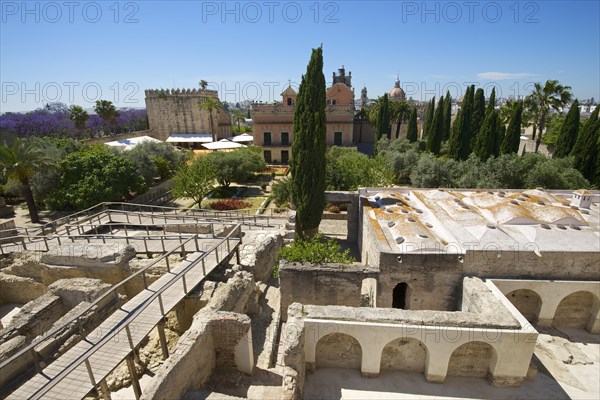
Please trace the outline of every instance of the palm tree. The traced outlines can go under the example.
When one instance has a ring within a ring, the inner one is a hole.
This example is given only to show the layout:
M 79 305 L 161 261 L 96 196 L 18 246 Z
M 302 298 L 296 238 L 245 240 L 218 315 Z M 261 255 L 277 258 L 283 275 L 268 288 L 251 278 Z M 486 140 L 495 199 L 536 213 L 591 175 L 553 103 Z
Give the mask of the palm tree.
M 116 125 L 117 119 L 119 116 L 119 111 L 115 107 L 111 101 L 105 100 L 97 100 L 93 110 L 106 122 L 110 129 L 114 129 Z
M 524 102 L 523 118 L 522 121 L 524 126 L 533 125 L 532 140 L 535 140 L 538 126 L 539 106 L 536 100 L 530 95 L 525 97 Z
M 88 113 L 80 106 L 72 105 L 69 109 L 69 119 L 74 123 L 76 128 L 81 132 L 85 129 L 85 124 L 89 117 Z
M 33 141 L 19 139 L 15 139 L 10 147 L 6 144 L 0 146 L 0 165 L 3 169 L 4 173 L 7 177 L 20 183 L 22 187 L 22 193 L 26 201 L 32 223 L 37 223 L 40 221 L 33 195 L 29 182 L 37 169 L 48 168 L 53 166 L 51 159 L 47 157 L 42 148 L 37 146 Z
M 245 122 L 246 116 L 246 114 L 240 110 L 236 111 L 235 111 L 232 116 L 232 120 L 233 122 L 238 124 L 238 132 L 242 133 L 241 132 L 241 122 Z
M 539 129 L 539 133 L 537 137 L 535 150 L 536 154 L 540 145 L 548 114 L 551 108 L 557 111 L 572 99 L 572 95 L 570 91 L 571 87 L 562 85 L 556 80 L 548 80 L 543 87 L 540 83 L 534 83 L 534 90 L 530 96 L 532 102 L 538 106 L 538 118 L 536 119 Z
M 505 125 L 509 123 L 510 119 L 518 107 L 519 105 L 519 101 L 515 100 L 509 100 L 501 106 L 499 110 L 499 112 L 501 123 Z
M 407 101 L 391 101 L 390 103 L 392 121 L 393 119 L 396 123 L 396 129 L 395 136 L 398 140 L 400 132 L 402 123 L 407 120 L 411 110 L 411 104 Z
M 206 90 L 208 83 L 206 80 L 200 80 L 199 85 L 200 86 L 202 90 Z
M 368 113 L 366 108 L 363 108 L 356 114 L 355 119 L 360 122 L 359 128 L 359 132 L 358 143 L 362 143 L 363 123 L 369 118 Z
M 376 98 L 378 99 L 373 100 L 369 106 L 365 109 L 366 114 L 373 127 L 376 127 L 379 110 L 381 106 L 381 98 Z
M 213 97 L 205 97 L 203 102 L 199 103 L 199 109 L 202 111 L 208 111 L 209 115 L 209 120 L 211 131 L 212 137 L 212 141 L 215 142 L 217 141 L 216 133 L 214 129 L 213 115 L 213 111 L 216 109 L 217 113 L 223 110 L 223 106 L 221 102 Z

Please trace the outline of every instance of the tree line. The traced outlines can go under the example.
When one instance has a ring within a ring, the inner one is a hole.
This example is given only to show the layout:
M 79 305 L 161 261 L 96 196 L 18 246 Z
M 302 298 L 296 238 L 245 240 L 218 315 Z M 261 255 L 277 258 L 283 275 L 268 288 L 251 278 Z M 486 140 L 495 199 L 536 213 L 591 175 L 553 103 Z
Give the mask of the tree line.
M 67 106 L 63 103 L 50 103 L 41 108 L 25 113 L 8 112 L 0 116 L 0 131 L 3 135 L 22 138 L 33 137 L 65 137 L 79 139 L 104 136 L 133 131 L 147 130 L 149 128 L 146 109 L 133 109 L 129 108 L 117 109 L 112 102 L 105 100 L 98 100 L 94 106 L 95 115 L 88 113 L 83 107 L 76 105 Z

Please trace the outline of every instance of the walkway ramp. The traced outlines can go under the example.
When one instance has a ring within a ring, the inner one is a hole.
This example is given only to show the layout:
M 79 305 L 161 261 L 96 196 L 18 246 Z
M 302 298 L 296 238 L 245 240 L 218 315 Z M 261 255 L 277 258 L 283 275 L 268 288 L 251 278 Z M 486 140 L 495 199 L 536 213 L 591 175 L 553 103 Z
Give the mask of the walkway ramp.
M 93 389 L 99 385 L 101 381 L 125 359 L 129 356 L 142 341 L 162 320 L 164 315 L 171 310 L 186 296 L 187 292 L 196 286 L 225 259 L 239 250 L 240 238 L 228 237 L 218 241 L 217 245 L 208 252 L 196 252 L 188 254 L 186 258 L 124 305 L 76 345 L 11 394 L 8 399 L 82 399 Z

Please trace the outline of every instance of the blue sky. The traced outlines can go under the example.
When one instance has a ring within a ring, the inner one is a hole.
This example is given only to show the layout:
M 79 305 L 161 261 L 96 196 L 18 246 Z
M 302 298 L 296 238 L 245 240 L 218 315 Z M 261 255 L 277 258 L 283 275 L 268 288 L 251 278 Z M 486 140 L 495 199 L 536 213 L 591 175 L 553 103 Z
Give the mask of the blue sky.
M 357 96 L 365 83 L 372 98 L 391 90 L 397 73 L 408 95 L 423 101 L 449 88 L 454 98 L 471 82 L 485 87 L 488 93 L 494 85 L 502 96 L 529 94 L 531 83 L 554 79 L 571 86 L 576 97 L 600 99 L 600 6 L 598 1 L 469 2 L 375 1 L 274 1 L 238 2 L 206 1 L 98 1 L 60 2 L 1 1 L 0 64 L 1 95 L 0 112 L 31 110 L 51 100 L 90 106 L 99 98 L 111 100 L 120 106 L 144 107 L 144 88 L 194 88 L 202 78 L 219 90 L 221 99 L 233 102 L 247 99 L 269 101 L 280 93 L 289 80 L 298 85 L 312 48 L 323 44 L 325 78 L 330 83 L 332 73 L 343 64 L 352 74 Z

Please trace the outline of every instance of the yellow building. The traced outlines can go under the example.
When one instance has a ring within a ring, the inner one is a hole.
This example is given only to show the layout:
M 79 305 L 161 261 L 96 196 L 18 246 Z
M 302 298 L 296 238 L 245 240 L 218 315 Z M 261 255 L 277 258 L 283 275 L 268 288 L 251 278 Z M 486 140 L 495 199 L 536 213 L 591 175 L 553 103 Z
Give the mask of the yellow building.
M 287 164 L 291 156 L 291 145 L 294 139 L 293 119 L 297 92 L 290 86 L 281 93 L 282 102 L 274 104 L 252 104 L 254 145 L 262 147 L 263 157 L 267 163 L 280 164 Z M 339 71 L 339 76 L 334 75 L 334 83 L 326 92 L 326 145 L 331 146 L 353 146 L 354 92 L 350 85 L 351 76 L 346 76 L 343 66 Z

